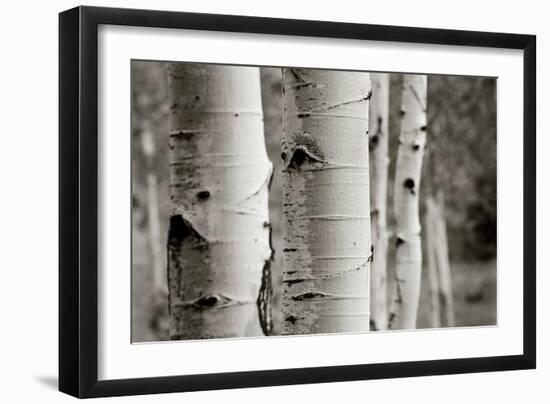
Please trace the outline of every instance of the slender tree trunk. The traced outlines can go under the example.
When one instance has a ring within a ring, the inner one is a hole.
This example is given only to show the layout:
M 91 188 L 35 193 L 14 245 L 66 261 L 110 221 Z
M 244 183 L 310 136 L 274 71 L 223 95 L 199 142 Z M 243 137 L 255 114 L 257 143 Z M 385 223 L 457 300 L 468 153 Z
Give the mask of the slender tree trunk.
M 440 289 L 436 255 L 437 243 L 437 239 L 435 226 L 436 216 L 436 208 L 435 203 L 432 197 L 428 196 L 426 199 L 426 210 L 424 224 L 426 239 L 427 267 L 428 272 L 429 288 L 430 310 L 430 326 L 433 328 L 437 328 L 441 327 L 441 314 L 439 300 Z
M 268 214 L 268 187 L 272 173 L 272 166 L 266 154 L 263 132 L 259 68 L 188 64 L 169 64 L 167 71 L 170 105 L 170 196 L 172 205 L 168 243 L 168 265 L 170 324 L 171 339 L 210 338 L 256 336 L 269 332 L 270 264 L 272 253 L 270 246 L 270 226 Z
M 371 259 L 368 153 L 368 100 L 371 94 L 368 74 L 308 69 L 283 69 L 283 100 L 284 104 L 282 154 L 285 166 L 283 174 L 284 252 L 285 266 L 282 303 L 283 319 L 283 334 L 303 334 L 369 331 L 369 268 Z
M 166 277 L 161 244 L 159 208 L 158 193 L 158 183 L 155 168 L 155 146 L 152 134 L 147 128 L 141 132 L 142 148 L 146 160 L 147 182 L 147 203 L 148 219 L 149 241 L 151 253 L 153 275 L 154 297 L 154 301 L 157 301 L 158 295 L 166 293 Z
M 370 154 L 370 171 L 371 185 L 370 189 L 371 207 L 371 232 L 374 248 L 374 256 L 371 269 L 370 291 L 371 297 L 371 311 L 370 326 L 371 330 L 387 330 L 388 315 L 387 304 L 387 256 L 388 242 L 386 209 L 387 203 L 388 170 L 389 160 L 388 150 L 389 138 L 388 124 L 389 118 L 389 74 L 370 74 L 373 92 L 370 104 L 369 114 Z
M 440 285 L 440 300 L 442 308 L 443 320 L 444 325 L 451 327 L 455 325 L 455 321 L 452 288 L 451 272 L 448 251 L 447 233 L 445 215 L 445 205 L 443 192 L 440 190 L 437 195 L 437 201 L 436 214 L 434 224 L 435 232 L 438 242 L 437 244 L 436 255 L 439 281 Z
M 404 75 L 402 92 L 401 125 L 395 180 L 394 203 L 396 222 L 396 261 L 395 272 L 396 280 L 391 303 L 389 328 L 396 329 L 410 329 L 416 327 L 416 322 L 420 291 L 422 261 L 421 240 L 420 236 L 421 228 L 419 217 L 419 196 L 422 162 L 426 140 L 427 76 L 422 75 Z

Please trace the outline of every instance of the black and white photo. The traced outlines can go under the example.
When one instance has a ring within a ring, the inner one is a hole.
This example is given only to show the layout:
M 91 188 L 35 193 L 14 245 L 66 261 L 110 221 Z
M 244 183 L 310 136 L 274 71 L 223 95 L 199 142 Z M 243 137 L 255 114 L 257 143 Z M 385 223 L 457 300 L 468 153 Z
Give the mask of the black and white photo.
M 132 342 L 309 334 L 354 333 L 449 327 L 493 326 L 497 325 L 496 216 L 496 104 L 497 78 L 489 77 L 388 73 L 288 67 L 267 67 L 132 60 Z

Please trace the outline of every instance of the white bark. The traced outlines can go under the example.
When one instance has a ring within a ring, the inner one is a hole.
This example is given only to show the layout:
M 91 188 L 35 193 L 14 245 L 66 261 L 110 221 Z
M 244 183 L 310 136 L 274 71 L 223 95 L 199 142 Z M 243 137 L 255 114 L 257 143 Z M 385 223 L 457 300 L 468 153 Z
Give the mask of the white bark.
M 370 164 L 370 170 L 371 186 L 370 190 L 371 206 L 371 232 L 374 248 L 374 256 L 371 269 L 370 289 L 371 299 L 371 315 L 370 320 L 371 330 L 387 330 L 388 317 L 387 302 L 387 255 L 388 243 L 387 220 L 387 194 L 389 157 L 388 153 L 389 135 L 388 125 L 389 117 L 389 74 L 378 73 L 370 75 L 373 93 L 371 99 L 369 108 Z
M 395 181 L 394 206 L 396 221 L 396 242 L 395 285 L 392 295 L 390 314 L 389 327 L 393 329 L 408 329 L 415 328 L 419 301 L 422 261 L 421 240 L 420 236 L 421 228 L 419 217 L 419 196 L 422 162 L 426 140 L 427 77 L 423 75 L 404 75 L 402 93 L 401 124 Z
M 424 224 L 426 239 L 427 266 L 429 286 L 428 295 L 429 293 L 430 307 L 430 326 L 433 328 L 437 328 L 441 327 L 441 314 L 439 301 L 440 297 L 439 282 L 436 253 L 437 246 L 437 241 L 435 225 L 436 217 L 436 207 L 432 197 L 428 196 L 426 199 L 426 210 Z
M 283 177 L 284 246 L 283 250 L 285 263 L 282 309 L 283 313 L 283 335 L 365 331 L 369 331 L 369 269 L 371 258 L 368 153 L 368 100 L 370 96 L 369 74 L 308 69 L 283 69 L 283 100 L 284 104 L 282 154 L 285 166 Z
M 172 339 L 259 336 L 269 331 L 269 265 L 272 254 L 269 241 L 270 231 L 268 212 L 268 187 L 273 168 L 267 157 L 264 141 L 259 72 L 259 68 L 190 64 L 169 64 L 167 71 L 170 103 L 170 195 L 172 204 L 168 248 L 170 315 L 170 333 Z

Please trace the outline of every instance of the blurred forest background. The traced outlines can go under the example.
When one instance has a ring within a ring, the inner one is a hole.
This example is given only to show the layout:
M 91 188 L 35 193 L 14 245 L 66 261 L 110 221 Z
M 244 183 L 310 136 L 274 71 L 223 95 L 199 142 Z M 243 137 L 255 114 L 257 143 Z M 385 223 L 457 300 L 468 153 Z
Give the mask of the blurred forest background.
M 428 75 L 428 145 L 423 166 L 421 190 L 421 222 L 423 218 L 424 193 L 439 190 L 444 192 L 456 322 L 456 326 L 496 325 L 496 79 L 475 77 Z M 163 63 L 135 61 L 131 63 L 132 74 L 132 268 L 132 342 L 168 340 L 168 313 L 166 296 L 159 297 L 153 288 L 155 263 L 150 244 L 147 189 L 148 173 L 153 173 L 157 178 L 160 222 L 160 267 L 166 268 L 166 238 L 169 219 L 168 154 L 168 106 L 165 68 Z M 280 334 L 280 286 L 282 282 L 282 237 L 281 146 L 282 114 L 281 71 L 277 68 L 261 68 L 262 95 L 267 153 L 274 165 L 274 176 L 269 199 L 270 218 L 273 228 L 273 244 L 276 259 L 272 265 L 274 289 L 273 316 L 275 334 Z M 390 84 L 390 152 L 388 210 L 389 231 L 394 226 L 392 197 L 399 128 L 402 75 L 392 73 Z M 423 279 L 417 328 L 429 328 L 429 303 L 425 268 L 427 259 L 423 259 Z M 143 138 L 145 131 L 151 135 L 155 152 L 149 159 L 144 151 Z M 388 256 L 388 282 L 393 278 L 391 272 L 395 252 L 391 241 Z

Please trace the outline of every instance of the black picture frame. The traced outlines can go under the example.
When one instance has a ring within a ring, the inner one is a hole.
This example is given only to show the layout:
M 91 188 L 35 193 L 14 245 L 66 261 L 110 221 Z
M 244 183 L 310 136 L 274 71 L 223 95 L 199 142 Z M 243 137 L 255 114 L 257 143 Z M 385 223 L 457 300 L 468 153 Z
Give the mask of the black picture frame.
M 315 383 L 525 369 L 535 369 L 536 363 L 536 107 L 536 36 L 526 35 L 314 21 L 143 10 L 85 7 L 77 7 L 59 14 L 59 304 L 59 390 L 77 397 L 97 397 Z M 99 381 L 98 376 L 98 134 L 98 29 L 100 24 L 201 30 L 398 42 L 518 49 L 523 51 L 524 80 L 523 99 L 523 184 L 524 221 L 523 236 L 523 351 L 521 355 L 324 367 L 305 368 Z

